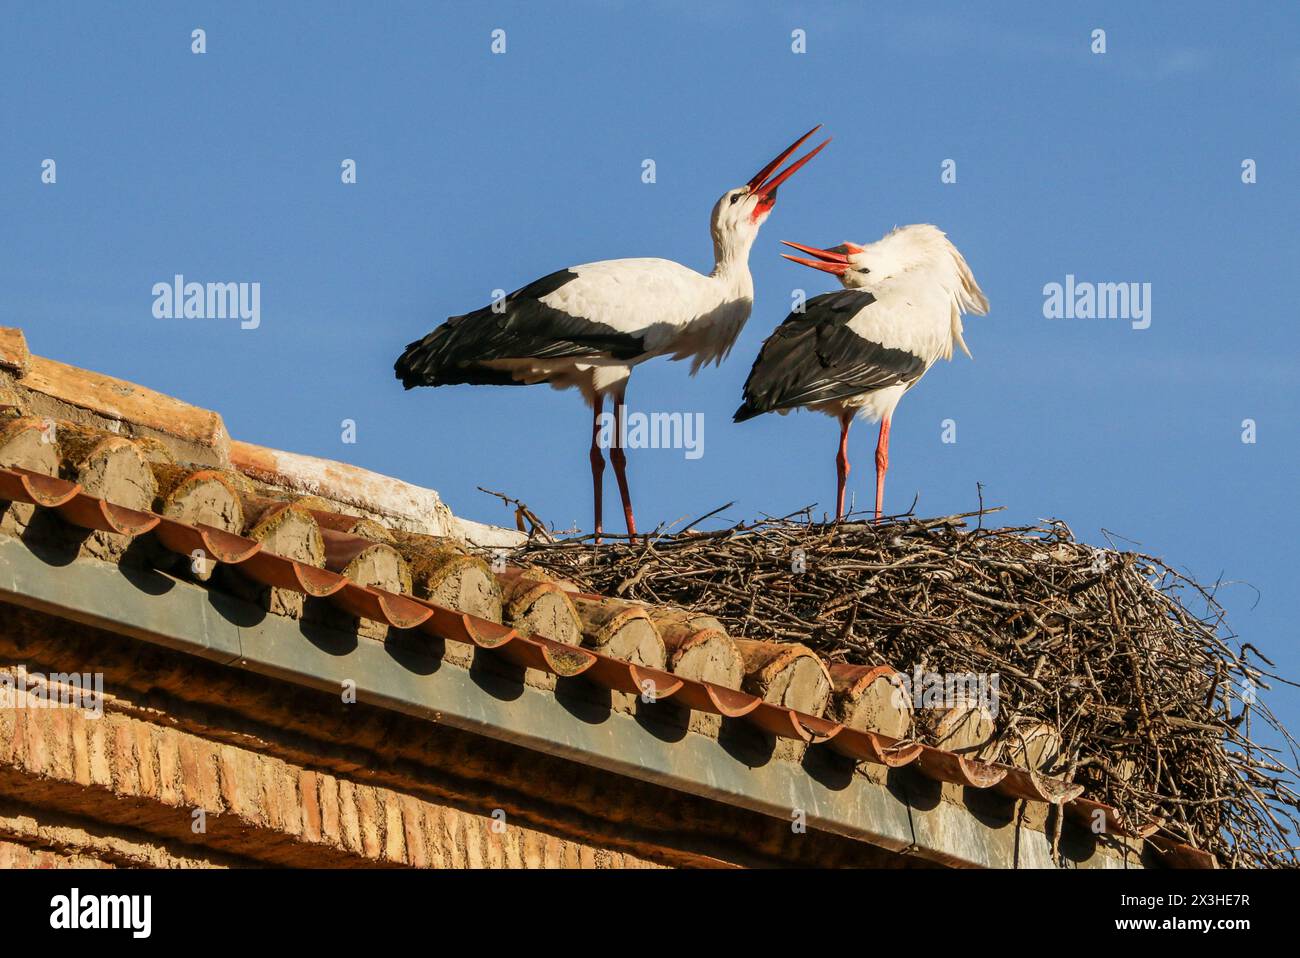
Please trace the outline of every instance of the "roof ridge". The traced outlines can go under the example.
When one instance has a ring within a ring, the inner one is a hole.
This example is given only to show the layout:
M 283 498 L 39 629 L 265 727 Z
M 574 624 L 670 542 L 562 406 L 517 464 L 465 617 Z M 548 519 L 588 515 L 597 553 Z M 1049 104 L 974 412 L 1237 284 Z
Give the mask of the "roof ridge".
M 0 327 L 0 388 L 15 395 L 2 404 L 29 414 L 103 428 L 111 433 L 161 439 L 180 462 L 234 469 L 257 481 L 303 495 L 318 495 L 408 531 L 458 538 L 483 547 L 513 547 L 524 541 L 523 533 L 457 517 L 435 490 L 348 463 L 243 442 L 231 438 L 221 415 L 146 386 L 32 354 L 20 327 Z

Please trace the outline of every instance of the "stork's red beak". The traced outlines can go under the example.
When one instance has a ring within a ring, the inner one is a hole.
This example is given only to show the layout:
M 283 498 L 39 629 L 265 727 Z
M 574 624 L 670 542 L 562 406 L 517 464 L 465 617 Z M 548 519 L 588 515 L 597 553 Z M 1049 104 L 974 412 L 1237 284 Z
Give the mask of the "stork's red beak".
M 847 254 L 861 252 L 862 248 L 848 242 L 836 247 L 822 249 L 782 240 L 783 244 L 807 253 L 817 259 L 811 259 L 784 254 L 780 254 L 785 258 L 794 262 L 840 276 L 844 275 L 851 266 Z
M 829 137 L 819 145 L 771 179 L 767 179 L 778 167 L 820 128 L 820 123 L 798 139 L 757 173 L 747 184 L 749 191 L 759 199 L 753 214 L 754 220 L 771 210 L 775 202 L 777 188 L 825 147 L 831 141 Z

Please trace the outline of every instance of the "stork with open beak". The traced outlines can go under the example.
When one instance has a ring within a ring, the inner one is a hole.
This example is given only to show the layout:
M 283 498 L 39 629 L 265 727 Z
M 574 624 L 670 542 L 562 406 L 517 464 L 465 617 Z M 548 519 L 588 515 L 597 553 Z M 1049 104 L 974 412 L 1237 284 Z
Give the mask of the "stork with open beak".
M 795 408 L 807 408 L 836 417 L 841 425 L 837 458 L 836 520 L 843 518 L 846 484 L 850 469 L 847 450 L 848 432 L 854 417 L 881 422 L 876 452 L 875 519 L 879 521 L 882 511 L 892 415 L 903 395 L 941 358 L 951 360 L 954 344 L 971 356 L 962 337 L 962 313 L 986 314 L 989 305 L 964 258 L 942 231 L 931 225 L 913 225 L 897 228 L 880 240 L 864 247 L 848 242 L 826 249 L 785 242 L 812 258 L 782 254 L 787 259 L 837 276 L 845 290 L 816 296 L 788 316 L 763 345 L 744 387 L 744 401 L 733 417 L 737 423 L 772 410 L 784 414 Z
M 637 258 L 602 261 L 559 270 L 518 289 L 499 302 L 450 319 L 406 348 L 394 367 L 405 388 L 459 384 L 549 384 L 556 388 L 578 387 L 593 410 L 591 461 L 596 535 L 602 533 L 602 482 L 604 462 L 600 446 L 601 424 L 605 395 L 612 395 L 615 409 L 614 437 L 609 455 L 619 487 L 629 536 L 637 534 L 623 451 L 625 392 L 632 368 L 655 356 L 692 360 L 691 375 L 710 362 L 719 363 L 730 351 L 751 311 L 754 288 L 747 261 L 753 242 L 775 204 L 778 188 L 829 143 L 829 138 L 777 174 L 777 170 L 821 125 L 807 132 L 765 166 L 747 184 L 727 191 L 714 205 L 711 221 L 715 267 L 706 275 L 665 259 Z

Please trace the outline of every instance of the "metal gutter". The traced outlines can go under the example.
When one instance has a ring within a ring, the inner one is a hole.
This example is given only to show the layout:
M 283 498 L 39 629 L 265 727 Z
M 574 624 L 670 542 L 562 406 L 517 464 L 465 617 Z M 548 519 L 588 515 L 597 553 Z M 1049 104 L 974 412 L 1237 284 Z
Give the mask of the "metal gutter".
M 667 702 L 642 704 L 635 715 L 614 710 L 596 700 L 581 678 L 559 680 L 555 692 L 540 690 L 504 674 L 446 664 L 427 636 L 404 636 L 383 643 L 270 615 L 250 603 L 151 570 L 125 568 L 90 558 L 44 560 L 20 540 L 0 535 L 0 600 L 297 684 L 337 693 L 347 681 L 355 682 L 359 700 L 633 778 L 792 822 L 798 810 L 809 827 L 948 864 L 978 867 L 1054 867 L 1045 833 L 1020 823 L 1022 803 L 975 789 L 964 790 L 964 805 L 943 798 L 943 786 L 907 768 L 891 769 L 883 785 L 854 770 L 850 762 L 822 750 L 810 750 L 802 764 L 776 759 L 754 731 L 729 722 L 718 740 L 685 730 L 680 714 Z M 1140 867 L 1140 856 L 1095 844 L 1090 834 L 1066 823 L 1061 849 L 1079 867 Z

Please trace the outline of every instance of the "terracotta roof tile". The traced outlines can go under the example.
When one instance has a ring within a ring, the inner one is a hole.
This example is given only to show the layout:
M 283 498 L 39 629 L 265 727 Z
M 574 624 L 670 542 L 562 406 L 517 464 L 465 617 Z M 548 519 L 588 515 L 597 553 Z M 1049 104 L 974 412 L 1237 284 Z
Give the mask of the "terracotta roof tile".
M 299 496 L 318 497 L 333 502 L 400 530 L 429 535 L 462 538 L 479 545 L 513 547 L 525 538 L 513 530 L 499 529 L 457 518 L 435 491 L 348 464 L 322 458 L 287 452 L 232 439 L 228 447 L 232 467 L 253 480 Z
M 214 450 L 223 458 L 228 437 L 222 419 L 217 413 L 197 407 L 142 386 L 40 357 L 31 357 L 30 367 L 20 383 L 24 388 L 41 393 L 71 405 L 97 413 L 111 421 L 134 424 Z
M 30 355 L 24 335 L 21 329 L 5 327 L 0 327 L 0 369 L 8 370 L 20 378 L 26 375 L 29 367 Z

